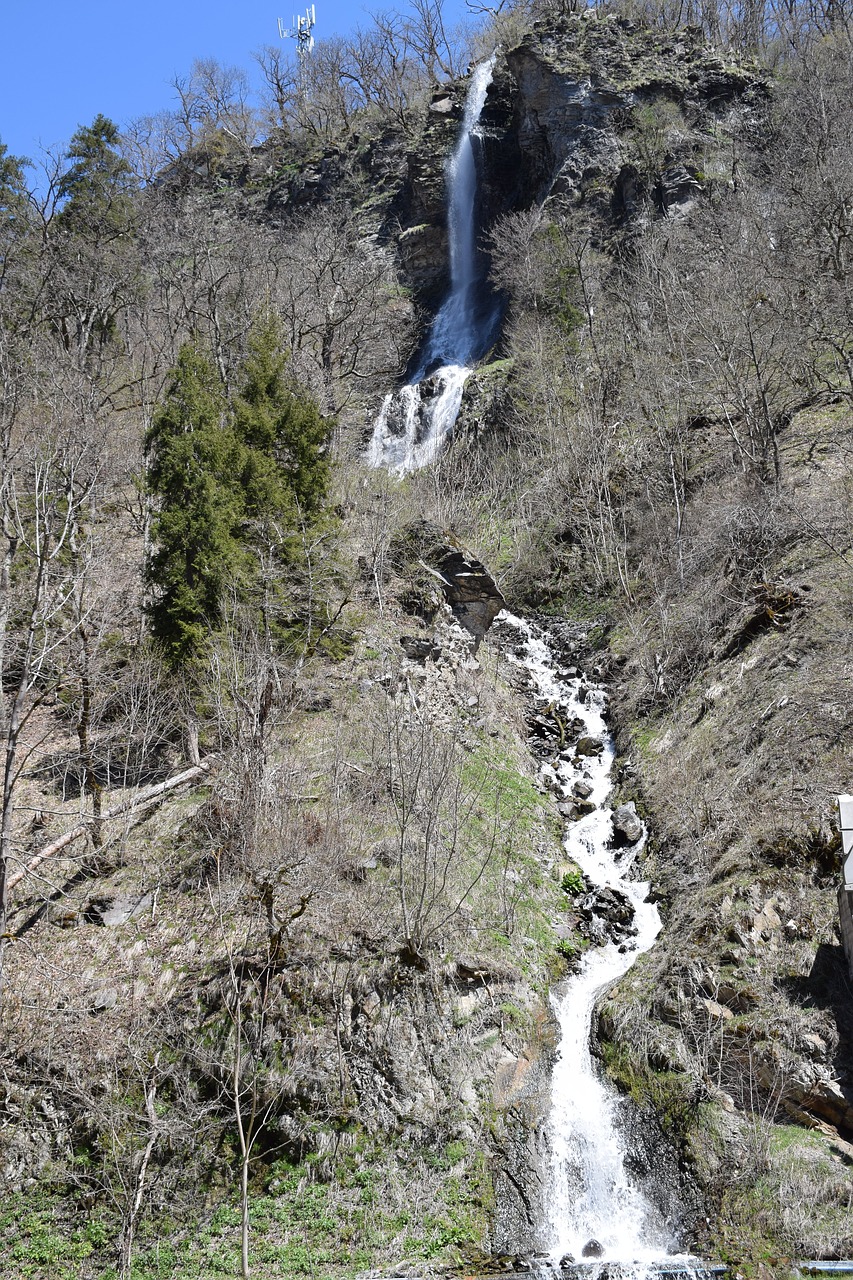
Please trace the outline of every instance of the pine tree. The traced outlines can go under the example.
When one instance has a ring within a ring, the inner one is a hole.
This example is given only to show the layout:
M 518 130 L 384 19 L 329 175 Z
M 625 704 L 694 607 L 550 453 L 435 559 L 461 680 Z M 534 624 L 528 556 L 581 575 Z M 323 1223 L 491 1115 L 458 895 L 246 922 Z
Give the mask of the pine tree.
M 10 236 L 16 234 L 22 223 L 26 221 L 26 216 L 28 209 L 28 198 L 23 168 L 29 163 L 23 158 L 9 154 L 7 146 L 0 141 L 0 246 Z
M 159 501 L 152 532 L 156 548 L 149 560 L 148 580 L 155 593 L 149 611 L 152 632 L 171 667 L 186 667 L 202 652 L 221 615 L 221 599 L 228 583 L 243 577 L 247 565 L 240 532 L 246 510 L 242 487 L 233 480 L 243 472 L 244 454 L 228 418 L 224 390 L 211 361 L 192 344 L 183 345 L 169 381 L 164 402 L 155 415 L 145 443 L 149 459 L 148 486 Z
M 94 368 L 101 355 L 112 353 L 121 332 L 119 320 L 143 287 L 139 251 L 133 235 L 136 224 L 135 182 L 131 168 L 119 151 L 120 136 L 116 125 L 100 113 L 90 126 L 82 126 L 74 133 L 66 155 L 67 167 L 59 179 L 58 195 L 63 205 L 47 226 L 47 245 L 54 257 L 52 273 L 51 324 L 67 350 L 76 352 L 82 364 Z
M 22 250 L 30 231 L 30 207 L 23 168 L 29 163 L 23 158 L 10 154 L 7 147 L 0 141 L 0 292 L 11 274 L 14 261 L 21 258 Z M 11 310 L 8 298 L 3 300 L 7 305 L 1 309 L 5 312 Z M 15 289 L 13 303 L 19 300 L 20 289 Z

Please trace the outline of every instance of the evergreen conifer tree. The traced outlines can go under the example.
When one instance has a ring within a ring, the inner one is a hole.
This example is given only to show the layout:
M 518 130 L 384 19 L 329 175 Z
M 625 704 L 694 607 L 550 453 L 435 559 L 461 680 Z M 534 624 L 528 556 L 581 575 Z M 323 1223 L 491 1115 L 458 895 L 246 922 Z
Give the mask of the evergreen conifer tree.
M 279 322 L 271 312 L 260 316 L 251 330 L 240 395 L 234 398 L 235 430 L 244 449 L 242 480 L 246 520 L 246 543 L 253 551 L 254 567 L 251 594 L 265 635 L 285 644 L 309 645 L 319 611 L 324 616 L 324 606 L 316 585 L 316 564 L 310 564 L 307 547 L 316 541 L 326 501 L 330 467 L 327 449 L 329 426 L 312 400 L 297 389 L 289 375 Z
M 60 179 L 57 195 L 66 202 L 57 218 L 59 227 L 67 231 L 74 231 L 92 240 L 100 241 L 124 234 L 132 228 L 134 217 L 132 195 L 135 185 L 130 166 L 118 150 L 119 130 L 111 120 L 99 113 L 91 125 L 80 127 L 72 137 L 66 157 L 71 163 Z
M 23 158 L 10 154 L 6 145 L 0 142 L 0 247 L 7 237 L 17 232 L 26 218 L 28 207 L 28 198 L 24 174 L 24 167 L 28 162 Z
M 259 521 L 271 517 L 289 522 L 291 530 L 315 519 L 325 503 L 329 477 L 329 461 L 326 448 L 330 426 L 311 399 L 299 393 L 288 375 L 279 320 L 269 311 L 256 321 L 250 334 L 248 354 L 244 364 L 242 389 L 234 403 L 236 433 L 247 448 L 244 486 L 248 516 Z
M 328 425 L 313 402 L 298 391 L 289 378 L 277 319 L 266 315 L 254 326 L 244 367 L 242 390 L 230 407 L 213 363 L 191 343 L 183 347 L 147 437 L 149 488 L 159 502 L 151 533 L 155 548 L 148 562 L 147 577 L 154 596 L 149 611 L 152 632 L 173 668 L 190 666 L 202 652 L 211 631 L 220 623 L 223 594 L 229 586 L 259 619 L 266 635 L 281 642 L 304 636 L 302 579 L 315 568 L 306 565 L 306 535 L 321 523 L 329 481 Z M 313 613 L 323 608 L 312 579 L 310 595 Z
M 67 164 L 56 189 L 63 206 L 48 223 L 46 244 L 54 258 L 52 273 L 51 325 L 67 350 L 76 352 L 82 364 L 94 369 L 100 356 L 113 350 L 113 345 L 120 335 L 119 318 L 139 296 L 142 280 L 139 249 L 132 236 L 137 224 L 134 177 L 130 166 L 119 150 L 120 133 L 112 121 L 99 114 L 90 126 L 81 126 L 72 137 L 66 156 Z
M 0 141 L 0 291 L 5 285 L 15 258 L 20 256 L 20 250 L 26 239 L 30 228 L 29 202 L 24 173 L 24 168 L 28 161 L 10 154 L 7 147 Z M 3 306 L 2 311 L 9 311 L 8 306 Z
M 243 451 L 228 420 L 224 390 L 212 362 L 191 343 L 183 345 L 168 384 L 164 402 L 155 415 L 145 443 L 149 459 L 149 487 L 160 502 L 152 530 L 155 549 L 148 564 L 148 580 L 155 593 L 149 609 L 152 631 L 172 667 L 187 666 L 203 651 L 209 632 L 219 621 L 223 591 L 228 583 L 242 576 L 246 563 L 240 532 L 246 506 L 242 487 L 233 480 L 243 472 Z

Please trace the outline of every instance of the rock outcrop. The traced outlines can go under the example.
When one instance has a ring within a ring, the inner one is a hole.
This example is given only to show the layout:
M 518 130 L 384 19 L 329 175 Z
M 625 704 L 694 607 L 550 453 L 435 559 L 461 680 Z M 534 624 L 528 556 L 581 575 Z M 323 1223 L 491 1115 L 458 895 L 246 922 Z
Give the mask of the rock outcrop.
M 461 549 L 451 549 L 440 558 L 437 567 L 442 579 L 445 597 L 454 615 L 462 626 L 474 637 L 474 646 L 476 650 L 494 619 L 505 605 L 504 598 L 491 575 L 480 561 Z
M 494 619 L 505 606 L 504 597 L 491 574 L 481 562 L 457 542 L 454 535 L 423 519 L 413 523 L 401 531 L 392 550 L 392 557 L 398 568 L 413 574 L 412 609 L 425 617 L 429 611 L 428 598 L 430 584 L 438 583 L 445 601 L 457 622 L 473 637 L 475 653 Z

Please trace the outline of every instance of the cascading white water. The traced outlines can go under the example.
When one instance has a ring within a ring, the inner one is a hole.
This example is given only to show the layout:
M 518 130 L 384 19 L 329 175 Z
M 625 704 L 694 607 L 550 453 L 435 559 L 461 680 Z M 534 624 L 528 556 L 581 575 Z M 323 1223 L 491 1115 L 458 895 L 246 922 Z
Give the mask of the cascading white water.
M 472 138 L 484 105 L 493 70 L 494 58 L 477 66 L 469 86 L 460 138 L 448 167 L 448 219 L 451 290 L 434 319 L 418 370 L 406 385 L 386 396 L 375 423 L 367 455 L 369 465 L 385 467 L 400 474 L 425 466 L 435 458 L 458 416 L 464 385 L 494 326 L 494 313 L 480 316 L 478 305 L 479 281 L 475 228 L 475 206 L 477 187 L 476 160 Z
M 549 1122 L 550 1174 L 544 1235 L 551 1264 L 556 1268 L 564 1258 L 582 1262 L 585 1248 L 594 1240 L 600 1248 L 593 1252 L 607 1273 L 637 1280 L 676 1263 L 679 1270 L 701 1274 L 702 1264 L 678 1252 L 649 1201 L 625 1170 L 626 1148 L 616 1120 L 617 1101 L 590 1053 L 591 1024 L 597 998 L 652 945 L 662 924 L 656 907 L 646 901 L 649 885 L 627 878 L 645 836 L 628 853 L 615 851 L 612 847 L 612 810 L 607 807 L 614 747 L 604 719 L 605 695 L 602 689 L 585 685 L 581 678 L 563 677 L 542 633 L 524 621 L 504 613 L 498 618 L 515 629 L 523 643 L 523 656 L 517 659 L 529 673 L 542 703 L 559 709 L 560 719 L 582 719 L 585 734 L 604 744 L 600 756 L 584 756 L 581 763 L 567 750 L 541 770 L 550 786 L 568 799 L 576 782 L 586 783 L 596 810 L 568 825 L 563 846 L 594 886 L 615 888 L 629 898 L 634 911 L 634 937 L 587 951 L 578 970 L 551 998 L 559 1027 L 558 1057 L 552 1079 L 552 1101 Z

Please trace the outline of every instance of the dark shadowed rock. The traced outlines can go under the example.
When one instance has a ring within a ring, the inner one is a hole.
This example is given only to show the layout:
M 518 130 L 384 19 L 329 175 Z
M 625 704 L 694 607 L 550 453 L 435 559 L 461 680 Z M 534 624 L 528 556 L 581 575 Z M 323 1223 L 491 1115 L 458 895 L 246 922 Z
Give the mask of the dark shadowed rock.
M 400 638 L 400 644 L 407 656 L 414 661 L 423 662 L 430 658 L 436 659 L 440 654 L 440 649 L 429 636 L 413 636 L 404 634 Z
M 474 636 L 476 649 L 496 616 L 505 607 L 505 600 L 493 579 L 481 562 L 462 550 L 451 550 L 441 558 L 437 566 L 443 581 L 446 599 L 459 623 Z

